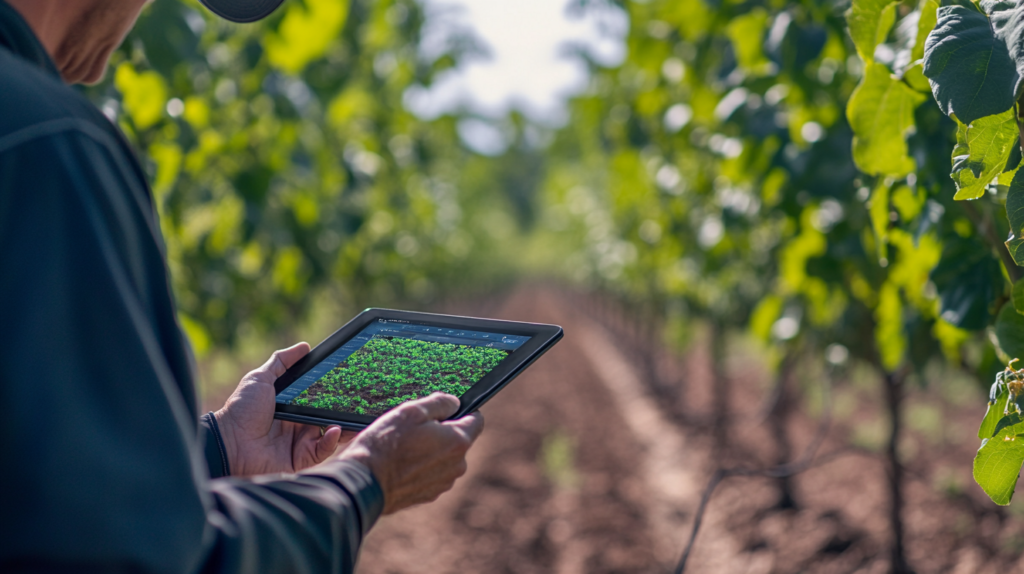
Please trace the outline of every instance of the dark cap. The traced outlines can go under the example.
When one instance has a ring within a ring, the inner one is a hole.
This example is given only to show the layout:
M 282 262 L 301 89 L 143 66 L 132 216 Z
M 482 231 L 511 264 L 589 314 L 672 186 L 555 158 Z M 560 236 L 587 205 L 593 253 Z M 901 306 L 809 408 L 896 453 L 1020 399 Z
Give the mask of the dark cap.
M 284 0 L 200 0 L 206 7 L 219 16 L 233 22 L 246 23 L 258 21 L 270 15 Z

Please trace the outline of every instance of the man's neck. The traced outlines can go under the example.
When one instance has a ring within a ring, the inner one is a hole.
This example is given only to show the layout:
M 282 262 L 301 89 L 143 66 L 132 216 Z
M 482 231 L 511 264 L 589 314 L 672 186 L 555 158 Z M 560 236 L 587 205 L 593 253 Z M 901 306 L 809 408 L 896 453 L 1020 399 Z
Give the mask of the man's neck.
M 66 12 L 79 2 L 66 2 L 58 3 L 47 0 L 6 0 L 26 21 L 50 56 L 53 59 L 57 49 L 68 31 L 68 26 L 72 19 L 66 17 Z M 60 11 L 64 12 L 65 16 L 61 17 Z
M 95 83 L 101 79 L 111 53 L 122 41 L 145 5 L 146 0 L 6 0 L 27 22 L 60 72 L 63 79 L 69 83 Z

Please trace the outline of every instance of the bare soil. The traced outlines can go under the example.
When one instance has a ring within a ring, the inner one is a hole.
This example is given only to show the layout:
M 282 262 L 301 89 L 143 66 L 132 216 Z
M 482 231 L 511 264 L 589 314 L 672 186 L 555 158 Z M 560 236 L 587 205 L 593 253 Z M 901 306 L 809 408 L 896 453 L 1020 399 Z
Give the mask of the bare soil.
M 455 303 L 439 311 L 562 324 L 565 339 L 482 409 L 487 429 L 469 456 L 469 473 L 436 502 L 382 518 L 364 542 L 358 574 L 441 573 L 623 573 L 670 572 L 682 551 L 707 480 L 717 468 L 739 465 L 766 467 L 776 462 L 776 445 L 767 424 L 756 413 L 768 394 L 769 376 L 757 362 L 745 361 L 742 346 L 732 348 L 726 359 L 733 419 L 745 423 L 730 425 L 724 446 L 705 425 L 693 423 L 714 404 L 708 347 L 698 339 L 684 357 L 663 356 L 654 367 L 635 351 L 651 341 L 628 314 L 595 304 L 583 295 L 532 285 L 491 301 Z M 780 508 L 778 482 L 763 478 L 729 478 L 720 485 L 711 500 L 687 570 L 696 573 L 882 573 L 888 571 L 888 502 L 884 467 L 865 437 L 885 432 L 886 423 L 874 389 L 851 383 L 835 390 L 834 424 L 819 452 L 821 463 L 791 480 L 795 508 Z M 973 434 L 984 410 L 985 396 L 977 389 L 952 400 L 935 381 L 927 387 L 912 387 L 905 402 L 909 427 L 900 450 L 906 467 L 904 519 L 908 560 L 916 572 L 980 573 L 1024 571 L 1024 506 L 1001 508 L 991 503 L 970 478 L 971 461 L 979 443 Z M 797 457 L 816 434 L 819 414 L 810 402 L 797 402 L 784 428 Z M 652 368 L 679 387 L 668 393 L 652 384 Z M 926 425 L 928 412 L 942 415 L 936 424 Z

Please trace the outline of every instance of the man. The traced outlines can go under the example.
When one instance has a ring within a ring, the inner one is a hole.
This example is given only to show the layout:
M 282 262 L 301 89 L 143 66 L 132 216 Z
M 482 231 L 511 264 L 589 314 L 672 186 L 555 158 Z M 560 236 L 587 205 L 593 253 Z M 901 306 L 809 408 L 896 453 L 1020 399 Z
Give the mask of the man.
M 305 342 L 275 353 L 265 365 L 247 375 L 221 411 L 198 417 L 192 369 L 170 295 L 158 223 L 143 173 L 118 129 L 67 84 L 99 81 L 110 55 L 133 24 L 146 0 L 0 0 L 0 367 L 0 572 L 348 572 L 353 570 L 358 547 L 378 515 L 434 499 L 465 471 L 465 453 L 483 426 L 478 415 L 442 422 L 457 410 L 457 398 L 438 394 L 399 407 L 356 436 L 338 456 L 333 453 L 343 438 L 340 428 L 321 429 L 274 420 L 274 379 L 309 350 Z M 250 21 L 268 14 L 281 0 L 206 0 L 223 17 Z

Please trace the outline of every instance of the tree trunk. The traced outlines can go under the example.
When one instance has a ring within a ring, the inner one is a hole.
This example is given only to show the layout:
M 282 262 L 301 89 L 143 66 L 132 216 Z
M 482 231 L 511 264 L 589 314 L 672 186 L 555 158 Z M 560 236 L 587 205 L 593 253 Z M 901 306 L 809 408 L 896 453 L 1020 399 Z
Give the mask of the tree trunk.
M 711 321 L 710 326 L 710 354 L 712 380 L 713 416 L 712 428 L 716 446 L 720 448 L 726 446 L 728 439 L 727 429 L 729 414 L 730 384 L 725 372 L 725 329 L 720 325 Z
M 776 374 L 776 400 L 769 417 L 769 423 L 772 436 L 776 446 L 775 464 L 783 465 L 793 462 L 793 449 L 786 427 L 792 408 L 792 394 L 789 389 L 793 366 L 795 361 L 794 352 L 790 351 L 783 359 Z M 776 508 L 785 509 L 797 508 L 791 476 L 785 476 L 777 479 L 779 497 Z
M 904 531 L 901 513 L 903 504 L 902 485 L 903 470 L 898 455 L 898 444 L 902 426 L 901 405 L 903 397 L 903 384 L 906 374 L 902 373 L 886 373 L 883 380 L 885 400 L 891 425 L 889 439 L 884 453 L 887 473 L 890 499 L 890 512 L 889 519 L 892 538 L 891 555 L 891 573 L 896 574 L 908 574 L 913 572 L 906 561 L 904 547 Z

